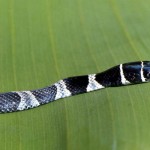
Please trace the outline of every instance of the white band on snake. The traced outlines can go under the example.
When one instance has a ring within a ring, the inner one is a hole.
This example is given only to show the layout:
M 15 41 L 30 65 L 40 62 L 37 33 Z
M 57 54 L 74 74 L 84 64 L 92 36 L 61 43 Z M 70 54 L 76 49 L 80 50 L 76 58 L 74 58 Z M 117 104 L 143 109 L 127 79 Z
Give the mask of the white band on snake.
M 40 89 L 28 91 L 23 91 L 9 92 L 0 94 L 0 113 L 14 112 L 22 110 L 24 110 L 36 107 L 59 99 L 71 96 L 96 90 L 101 89 L 108 87 L 115 87 L 132 84 L 137 84 L 141 83 L 148 82 L 150 81 L 150 61 L 143 61 L 141 62 L 134 62 L 122 64 L 119 65 L 111 68 L 103 72 L 97 74 L 93 74 L 80 76 L 71 77 L 61 80 L 54 84 L 50 86 Z

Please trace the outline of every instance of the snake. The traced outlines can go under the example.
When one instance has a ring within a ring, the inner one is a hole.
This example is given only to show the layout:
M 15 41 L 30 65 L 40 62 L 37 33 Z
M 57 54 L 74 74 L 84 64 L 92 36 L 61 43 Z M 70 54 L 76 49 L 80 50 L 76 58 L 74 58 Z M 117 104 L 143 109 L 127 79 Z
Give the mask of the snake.
M 61 80 L 49 86 L 40 89 L 24 91 L 15 91 L 3 93 L 0 94 L 0 113 L 4 113 L 20 111 L 29 109 L 37 107 L 47 103 L 55 101 L 59 99 L 75 95 L 83 93 L 87 93 L 93 91 L 106 88 L 109 87 L 117 87 L 126 85 L 137 84 L 148 82 L 150 81 L 150 61 L 139 61 L 135 62 L 131 62 L 118 65 L 110 68 L 102 72 L 95 74 L 84 75 L 78 76 L 69 77 Z

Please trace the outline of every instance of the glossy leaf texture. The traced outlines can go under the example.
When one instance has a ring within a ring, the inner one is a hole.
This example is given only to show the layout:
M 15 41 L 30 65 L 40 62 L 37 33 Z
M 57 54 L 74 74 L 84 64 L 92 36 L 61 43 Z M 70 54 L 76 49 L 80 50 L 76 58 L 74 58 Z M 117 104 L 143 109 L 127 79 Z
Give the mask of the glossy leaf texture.
M 150 3 L 148 0 L 143 1 L 139 0 L 93 0 L 95 1 L 87 0 L 0 0 L 0 86 L 1 92 L 36 89 L 52 84 L 59 80 L 67 77 L 100 72 L 118 64 L 133 61 L 150 60 L 150 11 L 149 7 Z M 14 113 L 0 114 L 0 149 L 3 150 L 149 150 L 150 144 L 150 99 L 149 95 L 150 87 L 150 83 L 137 85 L 105 89 L 89 93 L 63 99 L 57 101 L 31 110 Z

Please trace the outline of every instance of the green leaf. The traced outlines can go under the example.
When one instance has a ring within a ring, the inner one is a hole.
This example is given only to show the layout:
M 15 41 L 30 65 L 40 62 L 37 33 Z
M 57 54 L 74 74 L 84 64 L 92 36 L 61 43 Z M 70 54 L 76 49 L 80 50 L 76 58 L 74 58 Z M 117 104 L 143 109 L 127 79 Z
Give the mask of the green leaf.
M 67 77 L 100 72 L 118 64 L 131 61 L 150 60 L 149 42 L 150 34 L 150 23 L 149 18 L 150 16 L 149 1 L 131 0 L 72 0 L 0 0 L 0 84 L 1 92 L 20 90 L 25 90 L 41 88 L 54 83 L 59 80 Z M 4 114 L 0 114 L 0 149 L 3 150 L 148 150 L 150 146 L 150 134 L 149 130 L 150 124 L 150 100 L 149 96 L 150 84 L 142 84 L 138 85 L 110 88 L 59 100 L 37 108 L 26 111 Z

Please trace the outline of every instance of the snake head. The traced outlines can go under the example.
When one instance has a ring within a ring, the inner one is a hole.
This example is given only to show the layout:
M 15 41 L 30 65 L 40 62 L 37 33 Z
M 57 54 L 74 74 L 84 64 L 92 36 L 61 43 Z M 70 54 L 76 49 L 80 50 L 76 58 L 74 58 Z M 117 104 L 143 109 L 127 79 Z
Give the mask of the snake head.
M 150 81 L 150 61 L 144 61 L 143 64 L 143 75 L 145 79 L 147 82 Z
M 124 79 L 123 76 L 123 74 L 126 80 L 122 80 L 122 83 L 126 85 L 126 84 L 130 83 L 132 84 L 136 84 L 144 82 L 149 82 L 150 80 L 150 61 L 144 61 L 140 62 L 134 62 L 123 64 L 123 68 L 122 66 L 123 72 L 122 79 Z

